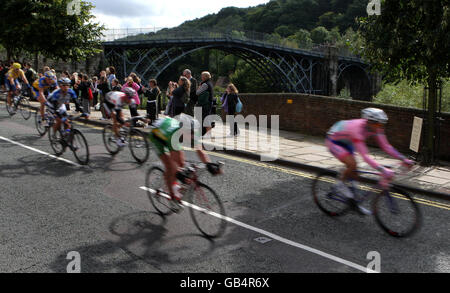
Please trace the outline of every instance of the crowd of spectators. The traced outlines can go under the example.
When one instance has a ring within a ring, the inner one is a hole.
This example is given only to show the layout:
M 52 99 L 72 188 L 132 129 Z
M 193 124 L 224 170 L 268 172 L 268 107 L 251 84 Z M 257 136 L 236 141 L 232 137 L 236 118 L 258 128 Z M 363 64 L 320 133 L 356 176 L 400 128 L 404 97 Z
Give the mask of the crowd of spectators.
M 134 99 L 138 107 L 145 101 L 145 106 L 139 107 L 146 110 L 146 120 L 150 125 L 162 112 L 171 117 L 184 113 L 194 116 L 194 109 L 201 109 L 201 117 L 195 117 L 202 122 L 202 135 L 208 133 L 214 126 L 214 122 L 203 123 L 207 116 L 216 114 L 216 101 L 214 97 L 214 89 L 210 73 L 206 70 L 200 74 L 201 79 L 200 83 L 192 76 L 192 72 L 188 68 L 183 71 L 177 82 L 170 81 L 166 90 L 167 103 L 163 98 L 156 79 L 150 79 L 146 87 L 139 76 L 133 72 L 121 82 L 116 76 L 116 69 L 112 66 L 108 67 L 97 75 L 89 75 L 79 72 L 68 73 L 68 71 L 58 72 L 46 66 L 37 71 L 33 69 L 30 63 L 25 62 L 22 67 L 26 77 L 31 84 L 37 79 L 43 76 L 45 72 L 52 71 L 58 79 L 65 77 L 71 79 L 71 88 L 75 91 L 80 103 L 74 103 L 75 107 L 74 111 L 86 113 L 87 120 L 91 111 L 101 111 L 102 116 L 100 119 L 105 120 L 109 118 L 103 109 L 103 103 L 106 94 L 111 91 L 121 91 L 128 87 L 133 88 L 136 92 Z M 229 84 L 221 100 L 223 110 L 229 115 L 235 115 L 234 108 L 237 102 L 237 89 L 233 84 Z M 13 62 L 0 62 L 0 86 L 4 91 L 5 77 L 6 73 Z M 230 135 L 238 135 L 239 131 L 233 122 L 230 126 Z M 130 108 L 130 116 L 139 116 L 137 108 Z

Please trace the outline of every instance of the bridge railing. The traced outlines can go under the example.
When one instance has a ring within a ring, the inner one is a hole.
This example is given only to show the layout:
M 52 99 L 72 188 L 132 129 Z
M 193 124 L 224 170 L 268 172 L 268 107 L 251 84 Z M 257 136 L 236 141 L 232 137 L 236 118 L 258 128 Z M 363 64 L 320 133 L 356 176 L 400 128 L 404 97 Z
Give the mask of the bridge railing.
M 167 28 L 155 28 L 135 28 L 113 29 L 108 29 L 104 31 L 104 35 L 101 41 L 106 42 L 118 41 L 125 42 L 149 40 L 160 40 L 203 39 L 209 39 L 213 38 L 222 39 L 229 39 L 246 41 L 250 41 L 267 45 L 272 45 L 285 48 L 306 50 L 320 53 L 324 53 L 326 47 L 333 44 L 311 44 L 310 46 L 300 47 L 296 41 L 281 37 L 277 35 L 251 31 L 224 30 L 222 31 L 218 30 L 212 31 L 208 30 Z M 339 48 L 339 52 L 338 55 L 348 57 L 360 57 L 354 55 L 348 48 Z

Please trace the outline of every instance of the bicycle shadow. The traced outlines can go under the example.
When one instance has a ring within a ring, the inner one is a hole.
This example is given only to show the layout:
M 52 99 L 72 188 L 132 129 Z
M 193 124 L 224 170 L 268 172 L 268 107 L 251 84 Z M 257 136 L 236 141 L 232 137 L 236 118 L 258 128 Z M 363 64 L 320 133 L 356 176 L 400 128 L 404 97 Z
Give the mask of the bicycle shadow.
M 69 251 L 77 251 L 81 257 L 81 272 L 85 273 L 90 272 L 141 272 L 145 271 L 156 272 L 162 272 L 161 265 L 168 264 L 191 263 L 197 261 L 204 261 L 204 257 L 213 250 L 214 246 L 210 241 L 196 235 L 188 234 L 172 236 L 165 238 L 169 231 L 165 227 L 167 219 L 155 213 L 146 211 L 140 211 L 118 217 L 113 220 L 109 226 L 109 232 L 112 239 L 89 245 L 76 247 L 60 254 L 49 266 L 52 271 L 57 272 L 66 272 L 66 268 L 69 262 L 66 258 Z M 188 243 L 193 243 L 189 241 L 178 240 L 186 237 L 196 237 L 203 240 L 201 247 L 205 248 L 203 253 L 197 254 L 190 253 Z M 210 243 L 206 246 L 203 242 Z
M 56 178 L 69 176 L 75 173 L 80 172 L 84 172 L 91 173 L 92 171 L 88 169 L 78 167 L 67 164 L 65 166 L 62 170 L 60 161 L 50 158 L 37 154 L 33 154 L 16 159 L 18 163 L 14 164 L 2 164 L 0 170 L 0 177 L 9 178 L 19 178 L 23 176 L 51 176 Z

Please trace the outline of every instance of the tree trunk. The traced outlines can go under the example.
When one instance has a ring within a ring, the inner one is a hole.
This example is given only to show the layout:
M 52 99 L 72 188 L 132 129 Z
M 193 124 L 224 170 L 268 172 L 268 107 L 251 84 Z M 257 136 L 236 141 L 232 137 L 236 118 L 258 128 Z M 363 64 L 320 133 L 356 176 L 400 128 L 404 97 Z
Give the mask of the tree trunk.
M 36 52 L 34 54 L 34 68 L 36 72 L 39 72 L 38 68 L 39 66 L 39 62 L 38 57 L 39 59 L 39 54 L 40 53 Z
M 425 140 L 425 144 L 423 152 L 424 154 L 424 162 L 426 165 L 430 165 L 434 162 L 436 154 L 435 153 L 435 120 L 437 104 L 437 81 L 436 74 L 434 70 L 430 70 L 428 78 L 428 92 L 429 90 L 428 99 L 427 124 Z

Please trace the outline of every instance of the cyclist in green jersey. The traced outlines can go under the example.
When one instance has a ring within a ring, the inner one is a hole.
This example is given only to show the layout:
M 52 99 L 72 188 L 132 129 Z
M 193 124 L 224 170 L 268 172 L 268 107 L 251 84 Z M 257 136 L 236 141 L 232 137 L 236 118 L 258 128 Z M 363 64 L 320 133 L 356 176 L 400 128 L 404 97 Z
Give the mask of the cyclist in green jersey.
M 221 174 L 222 172 L 218 164 L 211 163 L 209 156 L 202 150 L 202 146 L 199 141 L 200 135 L 200 123 L 192 117 L 183 113 L 173 118 L 168 117 L 157 119 L 153 124 L 153 128 L 149 134 L 149 139 L 154 144 L 158 156 L 164 165 L 165 169 L 164 177 L 170 196 L 179 201 L 181 200 L 181 194 L 177 192 L 179 187 L 176 179 L 176 175 L 179 169 L 185 167 L 185 161 L 182 143 L 180 143 L 180 136 L 184 142 L 193 143 L 194 148 L 200 160 L 205 163 L 208 171 L 213 175 Z

